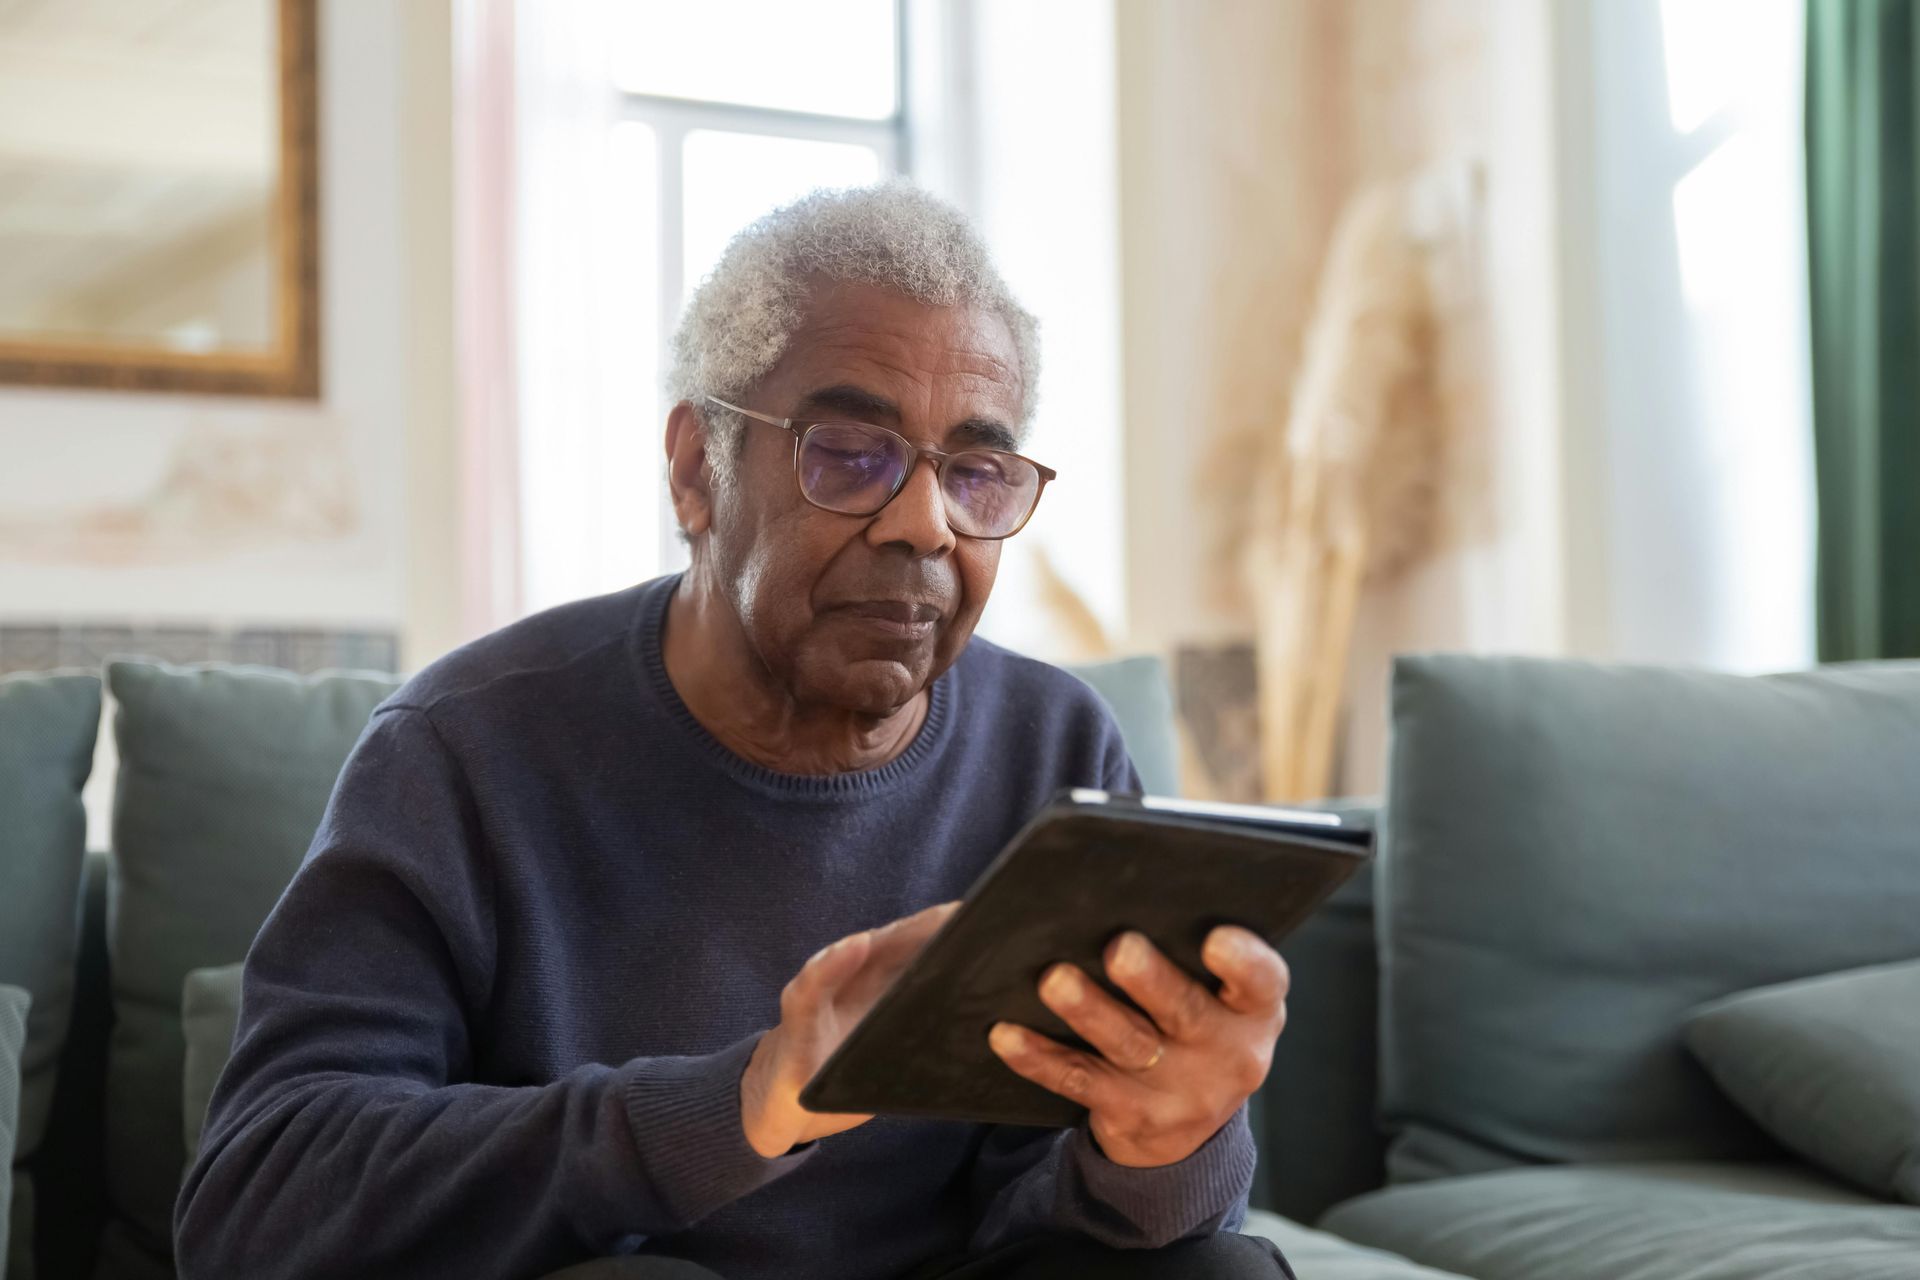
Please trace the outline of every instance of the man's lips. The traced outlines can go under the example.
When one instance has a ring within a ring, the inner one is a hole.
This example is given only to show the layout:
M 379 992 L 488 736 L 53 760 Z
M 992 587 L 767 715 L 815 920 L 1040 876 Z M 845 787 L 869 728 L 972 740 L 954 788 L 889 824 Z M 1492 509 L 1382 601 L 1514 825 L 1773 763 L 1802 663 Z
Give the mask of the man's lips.
M 834 612 L 845 615 L 881 633 L 905 639 L 920 639 L 931 635 L 940 617 L 940 609 L 931 603 L 894 600 L 867 600 L 838 606 Z

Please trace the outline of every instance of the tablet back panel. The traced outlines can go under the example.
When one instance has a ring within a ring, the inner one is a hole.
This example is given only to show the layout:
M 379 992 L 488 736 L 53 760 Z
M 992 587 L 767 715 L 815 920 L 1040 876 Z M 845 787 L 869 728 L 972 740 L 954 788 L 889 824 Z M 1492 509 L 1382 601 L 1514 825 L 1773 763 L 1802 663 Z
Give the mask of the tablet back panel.
M 1077 1124 L 1084 1109 L 1013 1074 L 988 1048 L 987 1031 L 998 1019 L 1015 1022 L 1076 1046 L 1085 1047 L 1037 997 L 1041 974 L 1055 962 L 1073 962 L 1115 996 L 1126 998 L 1106 980 L 1101 957 L 1108 940 L 1125 929 L 1139 929 L 1184 970 L 1215 988 L 1219 984 L 1199 961 L 1201 944 L 1212 927 L 1229 922 L 1251 929 L 1276 946 L 1368 858 L 1368 833 L 1224 822 L 1118 804 L 1085 804 L 1062 800 L 1035 819 L 976 884 L 963 905 L 866 1016 L 802 1092 L 802 1104 L 817 1112 L 898 1114 L 1053 1127 Z

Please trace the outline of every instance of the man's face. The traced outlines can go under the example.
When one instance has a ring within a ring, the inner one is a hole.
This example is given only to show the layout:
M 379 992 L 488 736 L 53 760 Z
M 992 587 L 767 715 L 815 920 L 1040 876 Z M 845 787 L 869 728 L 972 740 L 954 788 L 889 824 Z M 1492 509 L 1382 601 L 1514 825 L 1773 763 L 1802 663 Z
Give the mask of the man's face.
M 995 581 L 1000 543 L 957 536 L 948 525 L 934 465 L 922 459 L 894 500 L 873 517 L 834 514 L 806 503 L 795 482 L 792 433 L 749 421 L 733 484 L 715 494 L 707 548 L 739 614 L 749 645 L 771 674 L 797 701 L 883 715 L 904 705 L 954 662 L 970 637 Z M 883 288 L 832 282 L 816 286 L 805 321 L 780 360 L 747 398 L 745 408 L 802 421 L 866 422 L 890 428 L 913 442 L 946 451 L 972 446 L 1011 447 L 1023 393 L 1016 349 L 1003 320 L 971 308 L 929 306 Z

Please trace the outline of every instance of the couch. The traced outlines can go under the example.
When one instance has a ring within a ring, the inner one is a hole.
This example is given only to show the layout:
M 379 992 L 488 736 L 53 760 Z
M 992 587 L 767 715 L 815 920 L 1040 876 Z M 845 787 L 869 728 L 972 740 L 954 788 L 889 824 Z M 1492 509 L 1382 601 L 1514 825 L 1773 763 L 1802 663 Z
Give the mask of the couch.
M 1427 656 L 1400 659 L 1393 675 L 1390 761 L 1375 874 L 1301 931 L 1286 949 L 1296 973 L 1296 1016 L 1277 1053 L 1264 1146 L 1274 1207 L 1342 1239 L 1476 1280 L 1891 1280 L 1920 1277 L 1920 780 L 1920 664 L 1858 665 L 1767 678 L 1543 660 Z M 1369 1275 L 1367 1271 L 1335 1255 L 1321 1275 Z M 1328 1181 L 1296 1143 L 1340 1166 Z M 1354 1152 L 1380 1161 L 1371 1179 Z
M 1333 805 L 1382 829 L 1381 857 L 1289 941 L 1290 1022 L 1253 1115 L 1263 1154 L 1249 1229 L 1279 1240 L 1304 1280 L 1745 1280 L 1776 1276 L 1869 1280 L 1920 1277 L 1920 1105 L 1900 1080 L 1920 1081 L 1920 999 L 1907 973 L 1920 941 L 1920 665 L 1853 668 L 1761 679 L 1568 663 L 1435 657 L 1404 660 L 1395 672 L 1392 773 L 1384 805 Z M 0 1072 L 0 1143 L 9 1085 L 19 1091 L 9 1277 L 165 1277 L 170 1201 L 231 1030 L 230 971 L 299 859 L 339 764 L 391 678 L 110 663 L 119 765 L 112 854 L 85 852 L 78 794 L 90 763 L 103 683 L 90 673 L 0 678 L 0 1069 L 17 1023 L 18 1068 Z M 1081 671 L 1115 708 L 1149 789 L 1173 789 L 1171 703 L 1157 663 L 1134 660 Z M 1783 1109 L 1795 1046 L 1814 1056 L 1798 1081 L 1860 1078 L 1853 1110 Z M 1722 1079 L 1706 1065 L 1759 1061 L 1753 1037 L 1783 1060 L 1778 1080 Z M 1846 1010 L 1862 1009 L 1883 1042 L 1849 1041 Z M 1837 1025 L 1795 1038 L 1806 1007 Z M 1854 1057 L 1818 1057 L 1841 1040 Z

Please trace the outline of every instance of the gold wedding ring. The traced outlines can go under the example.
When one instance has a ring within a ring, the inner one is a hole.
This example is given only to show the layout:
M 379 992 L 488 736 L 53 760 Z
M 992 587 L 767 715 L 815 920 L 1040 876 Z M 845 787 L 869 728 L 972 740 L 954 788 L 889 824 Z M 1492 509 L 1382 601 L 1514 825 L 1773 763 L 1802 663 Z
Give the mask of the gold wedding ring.
M 1143 1072 L 1150 1070 L 1160 1062 L 1164 1054 L 1164 1041 L 1157 1044 L 1154 1053 L 1149 1061 L 1139 1070 Z

